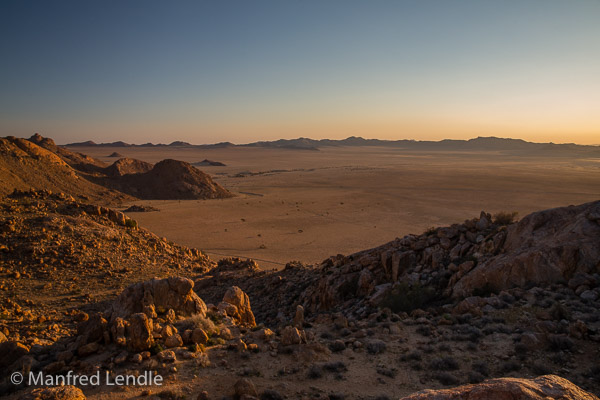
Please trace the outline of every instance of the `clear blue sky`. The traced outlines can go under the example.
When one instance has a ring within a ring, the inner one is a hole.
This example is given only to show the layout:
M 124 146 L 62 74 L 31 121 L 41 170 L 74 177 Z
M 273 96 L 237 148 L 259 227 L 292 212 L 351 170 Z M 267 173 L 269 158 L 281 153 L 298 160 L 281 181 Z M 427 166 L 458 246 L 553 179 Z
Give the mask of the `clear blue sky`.
M 600 143 L 600 0 L 431 1 L 427 0 L 202 1 L 1 1 L 0 6 L 0 135 L 26 136 L 39 132 L 62 143 L 92 139 L 96 141 L 163 142 L 182 140 L 200 144 L 222 141 L 244 142 L 294 137 L 337 138 L 358 135 L 366 137 L 430 139 L 467 138 L 483 135 L 523 138 L 536 141 Z

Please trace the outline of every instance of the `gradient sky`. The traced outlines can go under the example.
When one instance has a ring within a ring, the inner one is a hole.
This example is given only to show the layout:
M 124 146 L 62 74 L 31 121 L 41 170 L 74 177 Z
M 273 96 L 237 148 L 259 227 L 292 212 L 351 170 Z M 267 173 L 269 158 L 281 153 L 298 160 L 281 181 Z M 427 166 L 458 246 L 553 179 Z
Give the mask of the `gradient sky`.
M 426 0 L 202 1 L 55 1 L 1 0 L 0 5 L 0 135 L 29 136 L 36 131 L 61 143 L 90 140 L 99 142 L 121 140 L 136 143 L 182 140 L 197 144 L 230 141 L 238 143 L 294 137 L 339 138 L 355 135 L 372 138 L 433 140 L 482 136 L 516 137 L 536 141 L 600 144 L 600 0 L 510 0 L 434 1 Z

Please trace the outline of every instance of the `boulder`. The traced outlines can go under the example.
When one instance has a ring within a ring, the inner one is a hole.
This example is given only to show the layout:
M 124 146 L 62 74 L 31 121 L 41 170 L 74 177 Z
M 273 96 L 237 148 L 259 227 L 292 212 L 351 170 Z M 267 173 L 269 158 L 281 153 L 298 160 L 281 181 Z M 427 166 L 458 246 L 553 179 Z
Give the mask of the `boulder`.
M 168 348 L 180 347 L 183 345 L 183 341 L 180 335 L 178 334 L 174 334 L 170 336 L 168 336 L 165 340 L 165 346 Z
M 250 380 L 246 378 L 242 378 L 235 383 L 234 388 L 234 393 L 236 398 L 241 398 L 244 396 L 252 396 L 257 397 L 258 393 L 256 388 L 254 384 Z
M 250 302 L 248 295 L 244 292 L 237 286 L 231 286 L 226 292 L 223 298 L 223 302 L 228 303 L 237 307 L 238 314 L 236 318 L 241 324 L 252 327 L 256 326 L 255 318 L 253 313 L 251 309 Z
M 74 386 L 59 386 L 55 387 L 43 388 L 38 388 L 33 390 L 29 393 L 20 399 L 27 400 L 86 400 L 86 397 L 80 389 Z
M 191 337 L 191 341 L 196 344 L 202 345 L 206 345 L 208 341 L 209 338 L 207 334 L 203 329 L 199 328 L 195 328 L 192 333 Z
M 281 345 L 286 346 L 292 345 L 301 344 L 302 340 L 302 337 L 299 330 L 297 328 L 290 326 L 286 326 L 283 330 L 281 334 Z
M 302 328 L 304 324 L 304 307 L 300 305 L 297 305 L 296 310 L 296 312 L 293 321 L 293 325 L 297 328 Z
M 0 369 L 4 370 L 6 368 L 10 366 L 19 359 L 23 356 L 29 353 L 29 348 L 21 343 L 14 341 L 7 341 L 0 344 Z
M 152 320 L 147 317 L 145 313 L 135 313 L 128 319 L 127 334 L 128 339 L 127 344 L 130 350 L 136 352 L 150 349 L 154 342 L 152 333 L 153 329 Z
M 486 399 L 503 400 L 547 400 L 551 399 L 572 400 L 598 400 L 597 396 L 583 390 L 566 379 L 553 375 L 546 375 L 533 379 L 505 378 L 491 379 L 479 384 L 465 385 L 450 389 L 432 390 L 425 390 L 403 398 L 403 400 L 482 400 Z

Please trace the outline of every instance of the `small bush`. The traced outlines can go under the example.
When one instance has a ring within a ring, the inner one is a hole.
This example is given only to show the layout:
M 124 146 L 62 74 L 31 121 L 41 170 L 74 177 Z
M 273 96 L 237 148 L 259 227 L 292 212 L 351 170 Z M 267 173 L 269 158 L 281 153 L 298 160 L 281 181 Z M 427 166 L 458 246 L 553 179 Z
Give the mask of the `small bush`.
M 369 342 L 368 342 L 366 346 L 367 352 L 372 355 L 374 355 L 382 353 L 386 350 L 387 346 L 386 343 L 381 340 L 373 340 Z
M 137 221 L 136 221 L 132 219 L 126 219 L 125 222 L 125 226 L 128 228 L 136 228 L 138 226 Z
M 331 351 L 335 353 L 340 352 L 346 349 L 346 347 L 345 343 L 341 340 L 337 340 L 335 341 L 330 343 L 329 346 L 328 346 Z
M 439 358 L 433 359 L 430 363 L 430 368 L 434 370 L 443 371 L 454 370 L 458 370 L 460 367 L 458 363 L 454 358 L 450 357 Z
M 532 365 L 531 366 L 531 370 L 537 375 L 547 375 L 552 373 L 553 372 L 551 368 L 550 369 L 547 365 L 537 362 Z
M 471 371 L 468 376 L 469 382 L 469 383 L 473 384 L 480 383 L 485 380 L 485 377 L 480 373 L 475 371 Z
M 213 335 L 217 335 L 221 332 L 219 329 L 211 319 L 204 317 L 200 315 L 195 315 L 177 324 L 182 330 L 200 328 L 206 332 L 209 337 Z
M 555 302 L 550 310 L 550 314 L 555 321 L 565 320 L 570 321 L 571 319 L 571 314 L 570 312 L 565 306 L 558 302 Z
M 207 342 L 207 346 L 214 346 L 221 345 L 225 343 L 225 340 L 221 338 L 216 337 L 210 337 Z
M 557 335 L 552 335 L 547 339 L 549 340 L 550 348 L 553 351 L 571 350 L 574 346 L 574 341 L 567 336 Z
M 451 385 L 456 385 L 459 383 L 459 379 L 457 378 L 453 375 L 447 372 L 438 372 L 433 375 L 434 380 L 435 379 L 444 385 L 448 386 Z
M 165 349 L 161 346 L 161 344 L 155 342 L 150 349 L 150 353 L 153 355 L 155 355 L 159 353 Z
M 323 369 L 329 372 L 334 372 L 339 373 L 347 371 L 347 367 L 345 363 L 341 361 L 336 361 L 338 362 L 330 362 L 323 364 Z
M 410 312 L 416 309 L 422 308 L 437 299 L 437 295 L 435 289 L 431 287 L 424 287 L 418 284 L 410 286 L 406 283 L 402 283 L 387 294 L 380 304 L 380 307 L 385 308 L 390 308 L 394 313 L 401 312 Z
M 502 363 L 501 368 L 502 372 L 506 373 L 515 371 L 519 371 L 521 368 L 521 364 L 513 360 L 512 360 Z
M 488 367 L 487 363 L 486 363 L 482 361 L 477 361 L 472 364 L 472 370 L 486 377 L 488 377 L 490 373 L 489 367 Z
M 432 332 L 431 327 L 426 325 L 421 325 L 423 326 L 419 326 L 416 330 L 416 333 L 426 337 L 431 336 Z
M 390 378 L 395 378 L 397 374 L 397 369 L 395 368 L 389 368 L 381 366 L 379 367 L 377 367 L 376 371 L 378 374 L 386 376 Z
M 308 371 L 307 376 L 310 379 L 318 379 L 323 377 L 323 370 L 321 366 L 314 364 L 309 367 Z
M 515 222 L 519 213 L 515 211 L 511 212 L 501 211 L 499 212 L 493 216 L 493 222 L 498 225 L 509 225 Z
M 400 361 L 406 362 L 409 361 L 421 361 L 422 357 L 420 352 L 416 350 L 414 350 L 405 354 L 404 354 L 400 357 Z

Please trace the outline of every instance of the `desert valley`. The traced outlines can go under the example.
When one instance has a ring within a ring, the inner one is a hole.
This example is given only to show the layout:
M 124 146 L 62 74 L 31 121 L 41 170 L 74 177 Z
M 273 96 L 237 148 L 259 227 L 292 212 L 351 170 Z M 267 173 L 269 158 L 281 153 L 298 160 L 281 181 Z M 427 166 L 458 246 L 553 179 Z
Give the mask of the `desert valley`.
M 49 399 L 187 398 L 426 399 L 595 399 L 600 390 L 600 370 L 597 363 L 600 339 L 600 201 L 600 151 L 597 146 L 555 145 L 491 138 L 449 142 L 366 142 L 358 138 L 324 143 L 304 140 L 237 145 L 141 145 L 82 143 L 62 146 L 38 134 L 28 139 L 0 138 L 1 222 L 0 363 L 3 376 L 1 395 L 10 398 Z M 67 380 L 67 374 L 98 378 L 98 384 Z M 161 381 L 147 386 L 148 373 Z M 117 379 L 131 379 L 127 385 L 114 384 Z
M 0 9 L 0 397 L 4 400 L 600 400 L 600 101 L 600 1 L 360 0 L 97 1 L 1 0 Z

